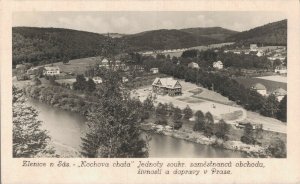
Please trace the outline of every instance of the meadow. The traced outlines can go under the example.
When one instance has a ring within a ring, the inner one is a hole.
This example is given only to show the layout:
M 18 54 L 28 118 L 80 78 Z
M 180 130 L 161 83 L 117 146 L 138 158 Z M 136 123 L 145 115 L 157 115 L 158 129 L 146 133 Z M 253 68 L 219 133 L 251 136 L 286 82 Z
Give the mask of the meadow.
M 240 78 L 235 78 L 235 79 L 238 83 L 243 84 L 246 88 L 250 88 L 252 86 L 257 83 L 259 83 L 263 84 L 266 88 L 268 93 L 269 93 L 279 88 L 283 88 L 283 89 L 287 90 L 287 83 L 280 82 L 268 80 L 260 78 L 252 78 L 238 77 Z

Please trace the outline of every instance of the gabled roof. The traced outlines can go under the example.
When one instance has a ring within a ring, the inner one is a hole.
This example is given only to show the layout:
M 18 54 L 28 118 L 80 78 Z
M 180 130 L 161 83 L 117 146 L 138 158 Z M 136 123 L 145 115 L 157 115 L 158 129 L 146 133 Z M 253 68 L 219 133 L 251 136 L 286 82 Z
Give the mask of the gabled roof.
M 92 78 L 94 80 L 102 80 L 102 78 L 97 76 Z
M 156 84 L 160 82 L 162 87 L 172 88 L 176 88 L 176 84 L 179 84 L 181 86 L 179 82 L 177 82 L 179 81 L 172 78 L 156 78 L 152 84 L 153 85 L 158 85 Z
M 101 61 L 102 64 L 106 64 L 110 62 L 105 58 Z
M 275 96 L 285 96 L 287 93 L 287 91 L 282 88 L 279 88 L 275 90 L 272 92 Z
M 216 64 L 223 64 L 220 60 L 216 62 L 213 62 L 214 66 Z
M 266 88 L 263 84 L 259 83 L 257 83 L 253 86 L 252 87 L 253 89 L 258 90 L 266 90 Z
M 48 71 L 54 71 L 59 70 L 59 67 L 57 66 L 45 66 L 44 69 Z

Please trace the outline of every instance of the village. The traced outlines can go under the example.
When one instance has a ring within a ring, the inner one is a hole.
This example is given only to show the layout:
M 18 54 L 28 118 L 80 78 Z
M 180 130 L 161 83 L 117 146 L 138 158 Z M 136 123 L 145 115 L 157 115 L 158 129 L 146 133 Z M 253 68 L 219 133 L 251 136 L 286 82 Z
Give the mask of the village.
M 203 154 L 207 157 L 286 157 L 287 109 L 287 49 L 284 43 L 272 44 L 263 44 L 259 42 L 240 41 L 232 42 L 229 36 L 239 33 L 218 27 L 208 28 L 211 38 L 199 37 L 194 29 L 180 30 L 157 30 L 115 38 L 108 36 L 70 30 L 62 30 L 69 32 L 75 40 L 81 39 L 75 35 L 89 36 L 89 40 L 97 39 L 93 46 L 77 48 L 83 51 L 80 52 L 65 46 L 63 50 L 51 50 L 51 54 L 46 50 L 41 53 L 32 51 L 30 57 L 16 51 L 13 62 L 13 93 L 16 99 L 23 97 L 27 99 L 13 104 L 37 109 L 35 117 L 43 122 L 45 129 L 49 131 L 52 138 L 51 144 L 60 157 L 110 157 L 105 150 L 98 150 L 98 146 L 105 146 L 107 142 L 116 145 L 115 157 L 125 157 L 186 156 L 198 157 Z M 174 149 L 158 149 L 167 144 L 182 145 L 181 149 L 174 152 Z M 194 154 L 186 154 L 185 149 L 194 149 L 196 146 L 201 150 Z M 34 28 L 30 32 L 42 33 L 54 30 Z M 219 153 L 215 155 L 201 151 L 204 147 Z M 213 31 L 221 32 L 218 39 L 229 39 L 226 43 L 218 40 Z M 158 38 L 163 38 L 166 34 L 167 43 L 158 41 L 155 34 L 160 34 Z M 141 36 L 149 40 L 145 46 L 139 41 Z M 45 43 L 50 48 L 58 44 L 55 42 Z M 97 140 L 102 141 L 97 147 L 91 147 Z M 27 28 L 21 28 L 21 32 L 27 33 Z M 39 41 L 33 36 L 33 44 Z M 14 48 L 22 49 L 21 44 Z M 178 41 L 176 36 L 183 36 Z M 70 39 L 64 40 L 69 44 Z M 123 155 L 124 147 L 127 151 Z
M 45 77 L 45 78 L 54 77 L 56 82 L 62 85 L 67 86 L 72 90 L 74 81 L 76 83 L 76 75 L 81 74 L 85 75 L 86 80 L 92 79 L 96 85 L 100 85 L 103 81 L 100 76 L 92 76 L 87 74 L 87 70 L 96 66 L 109 70 L 109 69 L 120 72 L 122 76 L 122 83 L 132 83 L 135 79 L 131 76 L 132 71 L 139 72 L 138 77 L 147 82 L 141 86 L 132 90 L 132 96 L 143 101 L 149 96 L 155 96 L 155 104 L 162 103 L 168 104 L 171 103 L 176 107 L 183 109 L 188 106 L 195 112 L 199 110 L 212 113 L 216 123 L 222 119 L 238 128 L 243 127 L 243 122 L 247 120 L 255 126 L 262 126 L 265 130 L 283 133 L 286 133 L 286 129 L 285 124 L 272 122 L 260 115 L 255 115 L 261 118 L 251 118 L 248 114 L 253 114 L 222 95 L 218 93 L 191 83 L 180 80 L 170 76 L 160 74 L 159 68 L 150 68 L 149 71 L 145 71 L 144 67 L 140 65 L 128 65 L 126 61 L 117 60 L 111 61 L 107 58 L 99 57 L 94 57 L 81 60 L 70 61 L 67 63 L 60 63 L 27 68 L 29 67 L 25 65 L 16 65 L 16 76 L 14 82 L 17 87 L 19 85 L 24 86 L 35 83 L 35 79 Z M 251 52 L 262 53 L 266 53 L 270 61 L 274 61 L 273 57 L 278 57 L 280 54 L 280 61 L 283 62 L 283 55 L 287 53 L 285 47 L 272 47 L 273 51 L 269 46 L 267 53 L 265 48 L 260 48 L 255 44 L 251 44 L 247 53 L 246 49 L 242 50 L 224 50 L 224 52 L 233 52 L 237 54 L 243 53 L 248 54 Z M 271 94 L 275 96 L 279 103 L 287 93 L 286 88 L 276 87 L 267 89 L 265 85 L 259 82 L 255 83 L 253 82 L 247 87 L 265 97 Z M 277 81 L 283 82 L 287 73 L 286 66 L 280 68 L 276 67 L 272 76 L 257 77 L 257 79 L 261 78 L 264 82 Z M 216 72 L 225 69 L 221 60 L 213 62 L 212 66 Z M 187 67 L 194 70 L 201 70 L 197 62 L 189 62 Z M 270 53 L 277 53 L 271 58 Z M 262 55 L 257 56 L 261 57 Z

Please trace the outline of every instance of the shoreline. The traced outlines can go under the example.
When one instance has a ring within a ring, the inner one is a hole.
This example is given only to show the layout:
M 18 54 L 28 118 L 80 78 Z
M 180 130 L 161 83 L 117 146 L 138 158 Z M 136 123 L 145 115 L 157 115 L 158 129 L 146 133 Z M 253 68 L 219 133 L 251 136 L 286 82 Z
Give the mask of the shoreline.
M 268 157 L 265 151 L 265 148 L 257 145 L 249 145 L 245 144 L 240 141 L 225 141 L 218 139 L 214 137 L 208 138 L 201 133 L 199 132 L 195 132 L 191 130 L 175 130 L 159 125 L 157 125 L 153 123 L 149 123 L 145 124 L 141 124 L 141 130 L 145 131 L 146 132 L 168 136 L 175 138 L 198 144 L 206 145 L 215 147 L 228 150 L 241 152 L 246 154 L 246 158 L 264 158 Z
M 247 157 L 256 158 L 263 158 L 268 157 L 265 152 L 265 148 L 257 145 L 249 145 L 245 144 L 240 141 L 225 141 L 218 139 L 214 137 L 208 138 L 200 132 L 195 132 L 192 130 L 187 129 L 173 130 L 170 127 L 166 126 L 157 125 L 153 123 L 141 123 L 140 129 L 147 132 L 154 133 L 179 139 L 199 144 L 212 146 L 233 151 L 237 151 L 245 153 Z M 73 157 L 74 155 L 78 156 L 79 150 L 70 149 L 66 149 L 66 147 L 58 144 L 54 147 L 58 147 L 58 151 L 62 157 Z M 35 100 L 39 101 L 40 103 L 44 103 L 54 108 L 61 109 L 71 112 L 77 112 L 73 109 L 69 108 L 63 108 L 59 106 L 52 106 L 44 102 L 42 102 L 38 99 L 32 98 Z

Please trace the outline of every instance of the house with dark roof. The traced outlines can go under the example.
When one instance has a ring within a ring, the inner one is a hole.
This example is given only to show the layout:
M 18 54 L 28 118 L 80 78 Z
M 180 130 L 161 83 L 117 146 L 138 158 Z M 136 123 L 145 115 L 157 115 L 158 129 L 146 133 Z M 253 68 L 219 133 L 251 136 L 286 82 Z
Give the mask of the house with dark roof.
M 198 64 L 199 63 L 192 62 L 188 64 L 188 68 L 192 68 L 199 69 L 200 68 Z
M 274 94 L 276 98 L 279 102 L 283 99 L 286 94 L 287 96 L 287 91 L 282 88 L 279 88 L 275 90 L 271 93 Z
M 250 88 L 256 91 L 260 94 L 264 96 L 268 95 L 267 94 L 267 89 L 266 88 L 263 84 L 259 83 L 257 83 L 255 84 Z
M 156 78 L 152 84 L 152 88 L 153 92 L 157 93 L 158 94 L 164 94 L 162 95 L 168 94 L 170 96 L 174 96 L 183 94 L 182 93 L 182 87 L 178 80 L 176 80 L 172 78 Z

